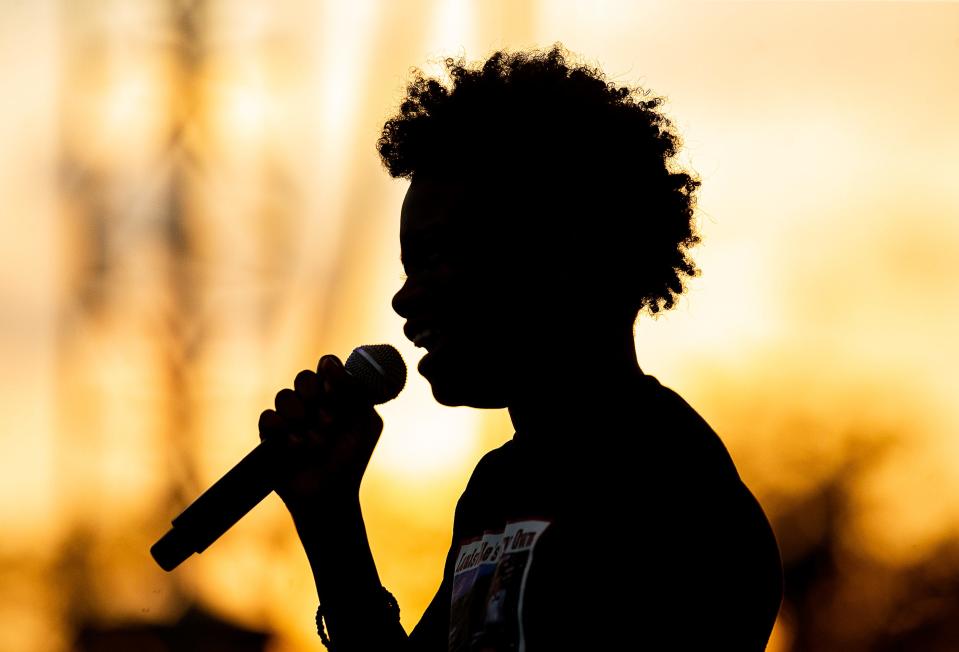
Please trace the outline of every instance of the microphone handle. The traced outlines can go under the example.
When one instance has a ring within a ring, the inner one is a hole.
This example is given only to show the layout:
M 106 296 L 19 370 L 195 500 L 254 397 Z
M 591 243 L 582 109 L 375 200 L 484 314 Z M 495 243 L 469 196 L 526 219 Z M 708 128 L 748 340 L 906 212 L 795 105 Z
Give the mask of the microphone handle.
M 173 520 L 171 529 L 150 548 L 151 554 L 162 569 L 170 571 L 194 553 L 201 553 L 270 493 L 275 486 L 274 477 L 275 444 L 268 440 L 263 441 Z

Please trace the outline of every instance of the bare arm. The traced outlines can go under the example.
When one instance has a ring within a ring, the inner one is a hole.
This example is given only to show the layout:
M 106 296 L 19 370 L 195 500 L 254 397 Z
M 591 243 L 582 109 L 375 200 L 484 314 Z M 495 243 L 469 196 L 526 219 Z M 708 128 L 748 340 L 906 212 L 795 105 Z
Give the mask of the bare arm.
M 388 608 L 370 548 L 358 500 L 343 500 L 307 508 L 290 509 L 295 526 L 312 568 L 320 603 L 323 607 L 328 634 L 338 652 L 352 650 L 406 650 L 407 635 Z
M 388 606 L 371 552 L 358 498 L 360 482 L 383 426 L 382 420 L 337 358 L 325 355 L 315 372 L 306 370 L 297 375 L 293 389 L 283 389 L 275 397 L 276 410 L 265 410 L 260 417 L 260 437 L 278 440 L 281 445 L 281 454 L 276 471 L 276 490 L 290 512 L 312 568 L 330 639 L 336 652 L 367 651 L 406 651 L 407 635 Z

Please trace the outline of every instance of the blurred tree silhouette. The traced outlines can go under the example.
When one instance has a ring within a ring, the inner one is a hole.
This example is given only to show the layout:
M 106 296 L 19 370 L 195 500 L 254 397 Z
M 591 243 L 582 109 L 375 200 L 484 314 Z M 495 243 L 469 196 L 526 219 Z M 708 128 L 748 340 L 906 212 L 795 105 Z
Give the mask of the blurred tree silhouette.
M 271 638 L 265 633 L 244 629 L 228 623 L 197 607 L 192 607 L 176 622 L 167 625 L 141 624 L 134 623 L 104 627 L 86 623 L 78 632 L 75 647 L 76 652 L 128 652 L 135 650 L 142 652 L 264 652 Z
M 790 507 L 771 516 L 783 554 L 785 589 L 782 617 L 786 621 L 792 639 L 788 648 L 793 652 L 887 652 L 900 651 L 951 652 L 959 649 L 959 540 L 952 539 L 941 542 L 932 554 L 910 565 L 896 566 L 873 558 L 843 534 L 853 513 L 852 493 L 862 474 L 881 461 L 890 450 L 889 441 L 875 446 L 852 447 L 853 452 L 821 483 L 806 495 L 791 499 Z

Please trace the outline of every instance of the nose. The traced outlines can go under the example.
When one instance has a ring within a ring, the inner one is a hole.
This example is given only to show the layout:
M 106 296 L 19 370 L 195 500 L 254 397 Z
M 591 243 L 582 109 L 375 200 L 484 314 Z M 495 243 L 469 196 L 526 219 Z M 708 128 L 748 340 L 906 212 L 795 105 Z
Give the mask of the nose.
M 400 317 L 408 318 L 408 313 L 411 294 L 411 290 L 409 280 L 407 279 L 393 297 L 391 303 L 393 309 Z

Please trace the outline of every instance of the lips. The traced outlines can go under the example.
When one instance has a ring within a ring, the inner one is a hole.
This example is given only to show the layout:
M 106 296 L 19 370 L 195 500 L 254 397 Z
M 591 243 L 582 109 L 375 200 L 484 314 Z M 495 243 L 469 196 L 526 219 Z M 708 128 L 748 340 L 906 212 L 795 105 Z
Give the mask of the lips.
M 429 350 L 435 347 L 439 342 L 442 336 L 442 331 L 434 326 L 428 326 L 423 324 L 409 323 L 404 328 L 404 332 L 409 340 L 417 347 L 425 348 Z

